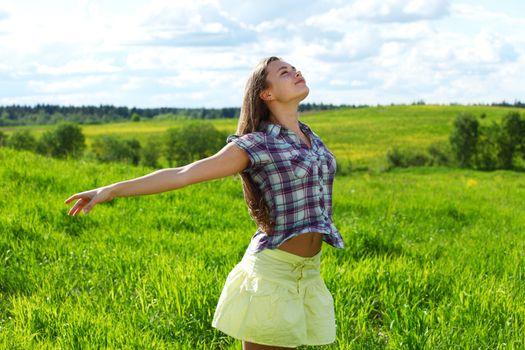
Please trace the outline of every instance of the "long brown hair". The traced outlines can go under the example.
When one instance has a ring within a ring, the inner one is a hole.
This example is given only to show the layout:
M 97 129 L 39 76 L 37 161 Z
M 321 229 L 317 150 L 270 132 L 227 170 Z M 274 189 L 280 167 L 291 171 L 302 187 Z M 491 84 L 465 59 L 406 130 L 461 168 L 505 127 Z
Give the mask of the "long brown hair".
M 236 133 L 239 136 L 252 132 L 259 131 L 261 121 L 265 121 L 269 120 L 270 111 L 265 103 L 259 96 L 262 91 L 267 88 L 269 84 L 266 79 L 268 73 L 267 67 L 270 62 L 282 59 L 275 56 L 271 56 L 263 59 L 257 64 L 246 82 L 243 100 Z M 243 185 L 243 191 L 250 215 L 255 221 L 267 234 L 271 234 L 274 223 L 270 215 L 270 210 L 266 204 L 262 193 L 247 173 L 240 173 Z

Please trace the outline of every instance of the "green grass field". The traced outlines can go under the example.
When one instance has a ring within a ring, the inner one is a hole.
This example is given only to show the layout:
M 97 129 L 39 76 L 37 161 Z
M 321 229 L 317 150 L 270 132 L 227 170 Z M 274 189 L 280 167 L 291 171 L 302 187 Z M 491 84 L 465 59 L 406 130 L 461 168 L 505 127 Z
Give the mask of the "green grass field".
M 153 169 L 114 164 L 100 164 L 88 161 L 61 161 L 0 147 L 0 349 L 138 348 L 165 349 L 240 349 L 240 343 L 210 327 L 214 309 L 227 274 L 241 258 L 256 227 L 248 215 L 239 178 L 232 176 L 157 195 L 123 198 L 95 207 L 90 214 L 69 218 L 64 200 L 73 193 L 146 174 Z M 523 173 L 508 171 L 483 172 L 436 167 L 397 169 L 385 173 L 357 172 L 335 178 L 333 218 L 348 245 L 343 251 L 324 244 L 321 272 L 336 301 L 337 341 L 324 349 L 525 349 L 525 202 L 525 183 Z M 418 106 L 410 107 L 396 106 L 320 113 L 303 118 L 339 158 L 349 157 L 355 164 L 380 164 L 387 146 L 393 143 L 411 144 L 421 147 L 433 140 L 447 139 L 455 115 L 461 110 L 487 114 L 486 122 L 499 119 L 507 111 L 503 108 Z M 218 129 L 234 132 L 235 120 L 216 120 Z M 142 128 L 161 131 L 170 124 L 140 123 Z M 116 124 L 96 127 L 120 133 Z

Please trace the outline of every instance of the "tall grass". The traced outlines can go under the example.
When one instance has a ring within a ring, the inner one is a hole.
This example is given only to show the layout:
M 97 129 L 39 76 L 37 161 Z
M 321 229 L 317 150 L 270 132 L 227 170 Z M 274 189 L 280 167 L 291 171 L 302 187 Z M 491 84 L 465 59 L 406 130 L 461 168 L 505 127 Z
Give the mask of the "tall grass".
M 0 147 L 0 348 L 12 349 L 99 348 L 208 349 L 240 349 L 240 343 L 213 329 L 210 324 L 221 289 L 228 273 L 241 258 L 255 229 L 244 203 L 240 179 L 234 176 L 198 184 L 158 195 L 122 198 L 97 206 L 88 214 L 69 218 L 63 200 L 73 193 L 146 174 L 153 169 L 82 161 L 60 161 Z M 323 349 L 525 349 L 525 228 L 525 184 L 521 173 L 506 171 L 483 172 L 435 167 L 427 168 L 395 169 L 388 173 L 358 172 L 336 177 L 334 185 L 334 222 L 342 233 L 347 246 L 342 250 L 323 245 L 321 272 L 334 297 L 337 321 L 337 342 Z M 336 148 L 340 136 L 333 135 L 330 112 L 311 122 L 314 132 L 318 130 L 329 147 Z

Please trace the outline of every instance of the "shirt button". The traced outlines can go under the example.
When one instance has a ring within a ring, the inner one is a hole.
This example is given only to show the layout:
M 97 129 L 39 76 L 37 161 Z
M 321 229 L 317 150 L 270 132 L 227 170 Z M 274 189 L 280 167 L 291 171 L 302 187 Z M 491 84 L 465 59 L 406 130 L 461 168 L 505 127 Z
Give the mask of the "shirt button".
M 321 187 L 320 186 L 319 191 L 323 191 L 323 188 Z

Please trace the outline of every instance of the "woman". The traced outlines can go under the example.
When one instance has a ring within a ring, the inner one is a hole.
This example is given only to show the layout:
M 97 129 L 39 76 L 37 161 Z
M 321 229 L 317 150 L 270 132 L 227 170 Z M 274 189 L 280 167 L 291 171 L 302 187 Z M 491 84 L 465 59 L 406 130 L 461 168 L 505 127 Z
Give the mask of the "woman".
M 257 65 L 247 82 L 236 134 L 227 137 L 227 145 L 214 155 L 181 167 L 159 170 L 144 176 L 76 194 L 67 199 L 65 204 L 77 200 L 68 215 L 76 215 L 83 211 L 87 213 L 97 204 L 121 197 L 151 194 L 177 189 L 196 183 L 240 173 L 242 179 L 244 196 L 251 216 L 259 226 L 244 256 L 228 276 L 215 311 L 212 326 L 242 341 L 244 350 L 293 348 L 302 345 L 320 345 L 334 342 L 336 333 L 333 299 L 320 275 L 320 260 L 322 240 L 337 248 L 344 248 L 343 239 L 331 221 L 332 186 L 336 168 L 335 158 L 315 133 L 305 124 L 298 120 L 298 105 L 308 95 L 309 90 L 303 77 L 294 67 L 277 57 L 272 56 L 264 59 Z

